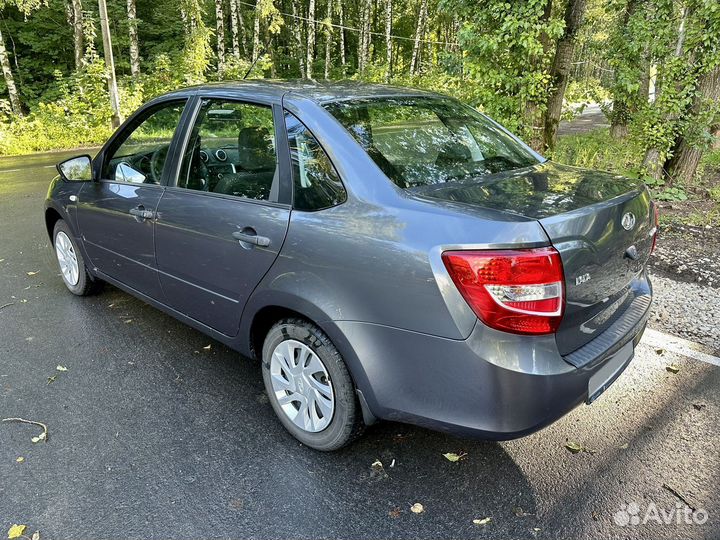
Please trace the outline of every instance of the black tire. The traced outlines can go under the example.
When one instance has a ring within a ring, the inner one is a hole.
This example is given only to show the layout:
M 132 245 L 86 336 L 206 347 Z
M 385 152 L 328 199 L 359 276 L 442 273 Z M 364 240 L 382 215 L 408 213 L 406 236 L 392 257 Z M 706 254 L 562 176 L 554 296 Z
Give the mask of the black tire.
M 94 278 L 88 273 L 84 260 L 71 231 L 67 224 L 64 220 L 60 219 L 56 222 L 54 228 L 52 242 L 54 252 L 57 260 L 57 253 L 55 249 L 56 244 L 59 233 L 64 233 L 71 243 L 78 265 L 78 279 L 76 284 L 69 282 L 65 275 L 61 272 L 62 279 L 69 291 L 78 296 L 86 296 L 95 293 L 101 288 L 102 282 Z
M 262 368 L 264 384 L 272 407 L 280 421 L 289 432 L 302 443 L 312 448 L 322 451 L 333 451 L 347 445 L 360 435 L 364 429 L 360 407 L 355 392 L 355 388 L 346 366 L 339 352 L 326 335 L 315 325 L 302 319 L 290 318 L 279 321 L 271 328 L 265 339 L 262 354 Z M 334 395 L 334 410 L 329 424 L 322 431 L 316 432 L 307 431 L 294 424 L 281 408 L 272 386 L 270 367 L 271 356 L 279 344 L 290 339 L 303 343 L 312 350 L 324 366 L 329 376 Z

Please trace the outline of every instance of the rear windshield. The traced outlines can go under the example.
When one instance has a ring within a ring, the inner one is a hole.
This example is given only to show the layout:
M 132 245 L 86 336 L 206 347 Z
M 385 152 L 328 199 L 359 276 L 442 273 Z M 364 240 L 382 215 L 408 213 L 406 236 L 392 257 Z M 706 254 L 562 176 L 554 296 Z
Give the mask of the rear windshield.
M 354 137 L 386 175 L 398 186 L 406 189 L 451 182 L 471 181 L 485 175 L 526 167 L 538 163 L 533 153 L 525 146 L 475 110 L 451 99 L 428 97 L 385 97 L 327 103 L 325 107 Z

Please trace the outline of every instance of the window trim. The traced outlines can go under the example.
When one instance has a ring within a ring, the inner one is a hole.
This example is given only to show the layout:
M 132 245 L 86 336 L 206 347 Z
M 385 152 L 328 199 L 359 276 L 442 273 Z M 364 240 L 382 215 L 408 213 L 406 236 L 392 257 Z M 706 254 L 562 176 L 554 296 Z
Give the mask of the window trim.
M 178 141 L 173 163 L 173 169 L 167 180 L 166 188 L 173 191 L 179 191 L 201 195 L 207 195 L 227 199 L 282 208 L 290 208 L 292 199 L 292 182 L 289 152 L 289 147 L 285 130 L 284 122 L 278 123 L 278 112 L 279 106 L 275 103 L 270 103 L 255 101 L 241 97 L 231 97 L 223 95 L 205 94 L 199 94 L 194 96 L 190 103 L 188 115 L 184 120 L 182 137 Z M 270 200 L 252 199 L 236 195 L 189 189 L 178 186 L 179 175 L 182 168 L 182 160 L 189 144 L 191 135 L 197 121 L 204 101 L 217 101 L 239 103 L 258 107 L 269 108 L 272 114 L 275 143 L 276 162 L 280 183 L 277 201 Z M 290 189 L 288 193 L 287 178 L 290 178 Z
M 126 120 L 106 143 L 93 161 L 93 175 L 99 183 L 140 186 L 145 187 L 163 188 L 166 184 L 169 174 L 174 168 L 174 152 L 183 129 L 189 106 L 193 100 L 193 95 L 173 95 L 152 101 L 139 109 Z M 108 157 L 108 153 L 116 151 L 140 125 L 157 111 L 173 104 L 183 104 L 183 109 L 171 141 L 159 184 L 147 183 L 137 184 L 103 177 L 103 173 Z
M 301 120 L 299 116 L 295 114 L 288 109 L 284 108 L 283 111 L 283 127 L 284 125 L 287 144 L 288 155 L 290 162 L 290 173 L 292 189 L 292 207 L 293 211 L 311 213 L 317 212 L 340 206 L 347 203 L 349 196 L 347 188 L 341 174 L 327 151 L 320 141 L 306 123 Z M 295 205 L 295 194 L 294 190 L 295 184 L 295 169 L 292 165 L 292 154 L 290 148 L 289 134 L 287 130 L 286 116 L 289 115 L 299 122 L 312 137 L 320 148 L 330 164 L 341 183 L 345 196 L 344 201 L 328 206 L 310 210 L 297 208 Z

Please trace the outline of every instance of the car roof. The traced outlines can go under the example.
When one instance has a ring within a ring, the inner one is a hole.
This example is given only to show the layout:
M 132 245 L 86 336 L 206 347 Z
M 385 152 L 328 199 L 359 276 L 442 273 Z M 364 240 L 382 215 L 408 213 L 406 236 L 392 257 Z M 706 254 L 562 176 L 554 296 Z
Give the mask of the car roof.
M 438 96 L 438 94 L 422 90 L 398 86 L 366 83 L 354 81 L 327 81 L 253 79 L 249 80 L 226 81 L 203 84 L 182 89 L 165 95 L 185 95 L 189 93 L 197 93 L 201 95 L 207 93 L 220 93 L 235 97 L 262 97 L 268 100 L 280 100 L 288 94 L 305 97 L 320 104 L 335 101 L 380 97 L 425 96 Z

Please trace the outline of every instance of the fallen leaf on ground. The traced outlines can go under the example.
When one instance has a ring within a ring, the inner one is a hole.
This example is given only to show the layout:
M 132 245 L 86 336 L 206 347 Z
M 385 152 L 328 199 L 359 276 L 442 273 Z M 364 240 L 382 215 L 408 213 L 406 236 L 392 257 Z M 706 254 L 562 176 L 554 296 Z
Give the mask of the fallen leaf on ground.
M 68 368 L 64 367 L 66 366 L 58 365 L 56 368 L 56 370 L 60 372 L 64 372 L 68 371 Z
M 48 383 L 48 385 L 54 382 L 57 378 L 57 376 L 55 375 L 48 377 L 47 385 Z
M 656 354 L 661 355 L 665 352 L 665 350 L 661 348 L 657 348 L 659 349 L 655 349 Z
M 17 464 L 18 463 L 23 463 L 25 460 L 26 459 L 22 456 L 21 456 L 16 459 Z
M 458 462 L 468 454 L 461 452 L 460 454 L 454 453 L 446 453 L 442 454 L 447 460 L 453 462 Z
M 398 507 L 396 507 L 388 512 L 389 516 L 392 518 L 398 518 L 401 514 L 401 509 Z
M 21 525 L 13 524 L 8 531 L 8 539 L 13 539 L 21 537 L 26 529 L 26 525 Z
M 419 514 L 424 512 L 424 508 L 422 504 L 420 503 L 415 503 L 410 507 L 411 512 L 416 513 L 414 514 Z
M 584 447 L 579 443 L 572 441 L 568 441 L 565 445 L 566 449 L 570 451 L 571 453 L 575 454 L 583 451 Z
M 473 524 L 478 525 L 485 525 L 491 522 L 493 518 L 489 517 L 484 517 L 486 518 L 479 519 L 475 519 L 473 520 Z
M 38 274 L 38 271 L 30 271 L 25 273 L 29 276 L 34 276 Z
M 671 364 L 667 366 L 666 367 L 666 371 L 671 372 L 669 373 L 677 374 L 680 370 L 680 369 L 677 365 Z

